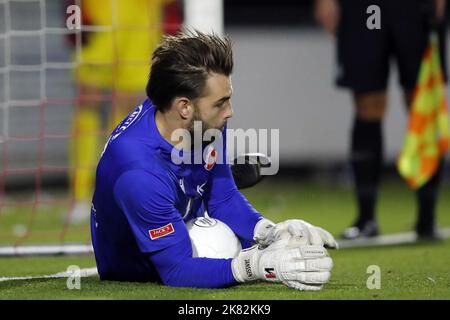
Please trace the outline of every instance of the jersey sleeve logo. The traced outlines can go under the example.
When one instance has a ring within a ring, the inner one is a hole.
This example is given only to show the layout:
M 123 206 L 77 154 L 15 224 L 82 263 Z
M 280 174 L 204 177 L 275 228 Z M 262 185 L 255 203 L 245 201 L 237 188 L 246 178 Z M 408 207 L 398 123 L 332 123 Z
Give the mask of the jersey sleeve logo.
M 175 231 L 172 223 L 171 223 L 157 229 L 153 229 L 149 230 L 149 233 L 151 240 L 155 240 L 155 239 L 163 237 L 174 232 Z

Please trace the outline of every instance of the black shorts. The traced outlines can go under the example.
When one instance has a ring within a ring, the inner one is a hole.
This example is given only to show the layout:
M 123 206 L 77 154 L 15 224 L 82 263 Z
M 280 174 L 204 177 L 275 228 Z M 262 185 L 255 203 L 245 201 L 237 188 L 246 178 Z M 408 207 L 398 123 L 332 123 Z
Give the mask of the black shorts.
M 337 58 L 336 85 L 349 88 L 357 93 L 361 93 L 386 90 L 391 58 L 394 58 L 399 71 L 400 83 L 405 90 L 414 89 L 422 57 L 428 41 L 431 28 L 429 18 L 433 8 L 429 5 L 432 0 L 340 0 L 341 17 L 337 34 Z M 381 13 L 381 29 L 368 29 L 366 23 L 371 14 L 366 12 L 369 5 L 378 5 Z M 445 54 L 446 38 L 445 24 L 441 23 L 438 28 L 441 58 L 445 79 L 447 79 Z

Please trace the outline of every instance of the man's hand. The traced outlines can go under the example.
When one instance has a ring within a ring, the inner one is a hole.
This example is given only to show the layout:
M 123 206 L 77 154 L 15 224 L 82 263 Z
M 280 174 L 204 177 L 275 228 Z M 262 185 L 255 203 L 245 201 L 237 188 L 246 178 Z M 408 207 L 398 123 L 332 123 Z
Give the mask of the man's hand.
M 257 245 L 242 251 L 232 262 L 232 269 L 235 279 L 239 282 L 244 282 L 258 280 L 263 280 L 271 282 L 280 282 L 289 287 L 299 290 L 319 290 L 329 281 L 333 264 L 332 260 L 328 255 L 327 251 L 323 246 L 300 245 L 297 243 L 293 243 L 291 237 L 291 241 L 285 239 L 269 246 L 263 249 Z
M 316 21 L 328 32 L 334 35 L 336 32 L 337 27 L 339 22 L 340 16 L 339 3 L 338 5 L 337 0 L 315 0 L 315 8 L 314 13 Z
M 310 245 L 323 246 L 338 249 L 338 243 L 329 232 L 319 227 L 314 226 L 305 221 L 296 219 L 287 220 L 283 222 L 276 224 L 266 219 L 262 219 L 256 224 L 254 234 L 254 239 L 261 247 L 266 247 L 284 238 L 294 237 L 298 243 L 304 245 Z
M 442 21 L 444 19 L 445 15 L 446 4 L 446 0 L 435 0 L 435 14 L 438 21 Z

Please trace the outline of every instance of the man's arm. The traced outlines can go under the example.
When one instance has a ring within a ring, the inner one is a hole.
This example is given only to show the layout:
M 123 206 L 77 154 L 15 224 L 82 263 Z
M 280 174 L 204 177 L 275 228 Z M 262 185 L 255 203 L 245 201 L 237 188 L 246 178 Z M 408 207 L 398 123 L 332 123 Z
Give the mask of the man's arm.
M 192 258 L 190 243 L 184 242 L 152 254 L 150 258 L 157 270 L 164 284 L 171 286 L 195 287 L 204 288 L 216 288 L 229 286 L 234 284 L 258 280 L 264 280 L 270 282 L 282 283 L 287 286 L 299 290 L 320 290 L 330 279 L 333 263 L 326 250 L 321 246 L 303 246 L 293 245 L 288 242 L 275 243 L 262 250 L 257 245 L 247 250 L 242 250 L 235 259 L 222 259 Z
M 264 249 L 255 246 L 247 250 L 242 250 L 236 258 L 228 259 L 193 258 L 191 244 L 187 230 L 179 212 L 174 208 L 173 203 L 176 193 L 164 177 L 157 177 L 141 170 L 133 170 L 122 174 L 117 181 L 114 190 L 115 199 L 124 212 L 131 226 L 136 240 L 142 253 L 148 255 L 150 260 L 156 269 L 163 283 L 170 286 L 181 287 L 216 288 L 226 287 L 239 283 L 257 280 L 282 283 L 297 290 L 320 290 L 325 283 L 329 280 L 332 267 L 332 261 L 323 247 L 290 245 L 289 243 L 277 242 Z M 253 216 L 258 217 L 258 213 Z
M 216 164 L 211 175 L 209 185 L 204 199 L 210 216 L 219 219 L 225 223 L 241 238 L 251 242 L 253 241 L 255 225 L 264 217 L 258 212 L 238 190 L 232 176 L 231 170 L 228 164 Z
M 337 27 L 339 23 L 340 17 L 340 11 L 339 4 L 337 0 L 315 0 L 314 7 L 314 15 L 316 20 L 328 33 L 332 34 L 336 34 Z
M 435 14 L 438 21 L 440 22 L 444 19 L 445 15 L 446 5 L 446 0 L 435 0 Z
M 237 283 L 233 276 L 231 266 L 231 259 L 220 259 L 192 258 L 192 250 L 190 238 L 180 214 L 174 206 L 175 192 L 167 180 L 142 170 L 132 170 L 126 172 L 119 177 L 114 188 L 115 199 L 125 214 L 141 252 L 148 255 L 150 260 L 155 267 L 163 283 L 172 286 L 184 286 L 204 288 L 215 288 L 226 287 Z
M 319 227 L 314 226 L 302 220 L 289 220 L 276 224 L 265 218 L 252 207 L 251 205 L 237 189 L 232 176 L 230 167 L 226 164 L 221 164 L 215 166 L 210 182 L 211 184 L 206 195 L 205 200 L 209 215 L 226 223 L 239 237 L 251 242 L 255 242 L 265 247 L 277 240 L 282 233 L 288 231 L 292 236 L 302 237 L 305 244 L 319 245 L 323 245 L 336 249 L 338 245 L 333 236 L 327 231 Z
M 168 247 L 163 250 L 150 254 L 150 260 L 157 270 L 163 284 L 176 287 L 218 288 L 227 287 L 238 283 L 233 276 L 231 264 L 232 259 L 192 258 L 192 247 L 189 237 L 176 245 Z

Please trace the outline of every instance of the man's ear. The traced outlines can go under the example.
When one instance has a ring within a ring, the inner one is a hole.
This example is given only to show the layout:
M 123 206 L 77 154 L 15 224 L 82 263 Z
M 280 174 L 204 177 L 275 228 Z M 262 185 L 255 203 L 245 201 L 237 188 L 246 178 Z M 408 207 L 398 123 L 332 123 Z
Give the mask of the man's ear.
M 174 106 L 181 118 L 185 120 L 190 118 L 192 113 L 193 109 L 191 101 L 187 98 L 183 97 L 176 97 L 173 102 Z

